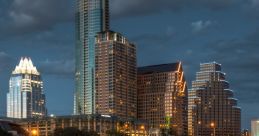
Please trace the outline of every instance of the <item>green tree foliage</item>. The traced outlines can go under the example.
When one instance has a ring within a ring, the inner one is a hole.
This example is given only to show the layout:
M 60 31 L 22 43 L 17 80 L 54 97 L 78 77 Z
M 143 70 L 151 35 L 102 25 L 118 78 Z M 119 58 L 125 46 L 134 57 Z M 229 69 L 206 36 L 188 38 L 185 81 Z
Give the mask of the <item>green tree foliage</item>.
M 75 128 L 69 128 L 61 129 L 63 128 L 59 128 L 55 130 L 53 136 L 99 136 L 99 134 L 97 132 L 84 130 L 80 131 L 79 129 Z
M 106 132 L 107 136 L 126 136 L 128 135 L 122 132 L 120 132 L 113 130 L 109 130 Z
M 162 136 L 180 136 L 178 135 L 176 130 L 172 128 L 167 129 L 165 128 L 161 128 L 160 131 Z
M 85 129 L 81 131 L 82 135 L 83 136 L 99 136 L 99 134 L 97 132 L 93 131 L 89 131 Z
M 11 136 L 11 134 L 9 134 L 9 133 L 5 131 L 0 127 L 0 136 Z

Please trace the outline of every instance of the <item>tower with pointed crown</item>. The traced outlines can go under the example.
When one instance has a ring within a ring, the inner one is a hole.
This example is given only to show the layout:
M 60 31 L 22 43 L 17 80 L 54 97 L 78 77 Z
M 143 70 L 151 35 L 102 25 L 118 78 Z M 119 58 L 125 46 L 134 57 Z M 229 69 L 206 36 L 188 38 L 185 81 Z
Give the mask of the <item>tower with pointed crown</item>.
M 43 91 L 43 83 L 41 79 L 41 76 L 37 69 L 33 64 L 30 58 L 24 57 L 22 58 L 21 58 L 20 62 L 12 73 L 9 83 L 9 91 L 7 95 L 7 117 L 12 118 L 34 118 L 43 117 L 47 115 L 47 112 L 45 104 L 46 104 L 45 99 L 45 95 Z

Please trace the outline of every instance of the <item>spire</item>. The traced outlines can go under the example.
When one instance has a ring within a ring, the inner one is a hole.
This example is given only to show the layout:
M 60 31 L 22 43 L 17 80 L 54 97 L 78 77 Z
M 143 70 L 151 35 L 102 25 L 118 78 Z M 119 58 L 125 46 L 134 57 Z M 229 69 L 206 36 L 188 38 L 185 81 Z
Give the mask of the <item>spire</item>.
M 18 64 L 12 74 L 33 74 L 38 75 L 40 74 L 37 70 L 35 66 L 33 64 L 30 58 L 28 57 L 22 57 L 19 63 L 19 66 Z

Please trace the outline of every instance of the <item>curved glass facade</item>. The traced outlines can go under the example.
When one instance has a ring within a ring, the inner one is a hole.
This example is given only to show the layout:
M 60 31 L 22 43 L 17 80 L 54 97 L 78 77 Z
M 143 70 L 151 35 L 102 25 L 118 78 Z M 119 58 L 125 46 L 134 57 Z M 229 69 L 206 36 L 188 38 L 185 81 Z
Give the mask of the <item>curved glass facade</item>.
M 76 69 L 75 73 L 76 81 L 76 85 L 74 105 L 74 114 L 78 115 L 83 114 L 95 114 L 95 37 L 98 32 L 104 31 L 109 29 L 109 5 L 108 0 L 77 0 L 76 6 L 76 65 Z

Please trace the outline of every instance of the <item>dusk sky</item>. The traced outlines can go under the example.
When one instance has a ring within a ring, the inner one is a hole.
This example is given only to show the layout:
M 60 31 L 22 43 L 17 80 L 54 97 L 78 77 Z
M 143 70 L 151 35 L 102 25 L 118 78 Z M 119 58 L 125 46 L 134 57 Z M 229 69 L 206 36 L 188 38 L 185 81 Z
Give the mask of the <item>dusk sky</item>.
M 242 109 L 242 128 L 250 128 L 250 120 L 255 117 L 259 117 L 259 0 L 148 0 L 110 0 L 111 30 L 121 33 L 131 41 L 137 45 L 138 61 L 139 66 L 167 63 L 182 61 L 187 79 L 189 83 L 187 88 L 191 88 L 191 81 L 195 79 L 195 74 L 199 69 L 199 63 L 215 61 L 222 64 L 223 71 L 227 74 L 227 79 L 235 93 L 235 97 L 239 99 L 238 104 Z M 75 45 L 74 22 L 75 0 L 0 0 L 0 116 L 5 116 L 6 108 L 6 96 L 10 75 L 22 56 L 30 57 L 42 75 L 44 83 L 44 89 L 47 99 L 47 106 L 49 114 L 62 115 L 69 115 L 73 113 L 74 72 L 74 53 Z

